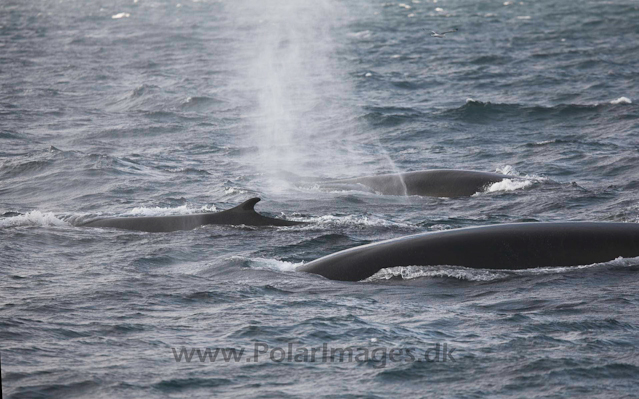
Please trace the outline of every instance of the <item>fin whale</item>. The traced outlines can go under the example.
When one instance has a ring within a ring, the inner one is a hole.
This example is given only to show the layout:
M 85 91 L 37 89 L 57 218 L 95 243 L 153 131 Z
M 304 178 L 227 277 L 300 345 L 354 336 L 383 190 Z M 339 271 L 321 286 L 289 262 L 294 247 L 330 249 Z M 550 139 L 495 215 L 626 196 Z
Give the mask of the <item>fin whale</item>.
M 319 184 L 325 187 L 360 184 L 374 191 L 384 195 L 411 195 L 441 197 L 459 197 L 470 196 L 485 189 L 488 185 L 499 182 L 505 179 L 522 179 L 517 177 L 496 173 L 466 170 L 446 169 L 434 169 L 430 170 L 417 171 L 400 174 L 389 174 L 323 182 Z
M 213 224 L 218 225 L 276 226 L 292 226 L 306 223 L 266 217 L 261 215 L 254 210 L 254 206 L 260 201 L 260 198 L 252 198 L 233 208 L 221 212 L 184 215 L 153 217 L 129 217 L 98 219 L 80 225 L 84 227 L 99 227 L 114 228 L 150 232 L 168 232 L 182 230 L 190 230 L 200 226 Z
M 384 268 L 400 266 L 424 266 L 447 265 L 486 269 L 506 269 L 513 270 L 540 267 L 559 267 L 583 265 L 611 261 L 618 257 L 639 257 L 639 223 L 585 222 L 558 222 L 540 223 L 514 223 L 464 228 L 413 235 L 370 244 L 341 251 L 318 259 L 301 266 L 296 270 L 321 275 L 331 280 L 356 281 L 366 279 Z

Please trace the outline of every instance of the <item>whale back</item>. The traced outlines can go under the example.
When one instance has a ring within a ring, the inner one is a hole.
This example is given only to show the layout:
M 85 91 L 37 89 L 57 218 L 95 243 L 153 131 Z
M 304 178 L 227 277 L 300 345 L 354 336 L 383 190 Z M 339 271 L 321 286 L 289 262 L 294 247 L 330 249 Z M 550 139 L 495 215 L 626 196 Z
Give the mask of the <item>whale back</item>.
M 190 230 L 203 225 L 236 225 L 259 226 L 291 226 L 305 223 L 273 218 L 263 216 L 256 212 L 254 208 L 256 204 L 260 201 L 260 198 L 252 198 L 235 207 L 221 212 L 184 215 L 163 216 L 153 217 L 134 217 L 99 219 L 84 224 L 81 226 L 90 227 L 97 227 L 116 228 L 130 230 L 152 232 L 168 232 L 182 230 Z
M 262 199 L 258 198 L 252 198 L 231 209 L 217 213 L 209 214 L 207 215 L 205 224 L 225 224 L 236 225 L 259 226 L 291 226 L 303 224 L 305 222 L 299 222 L 273 218 L 261 215 L 255 211 L 254 206 Z
M 333 182 L 340 184 L 360 184 L 367 187 L 376 192 L 385 195 L 414 195 L 440 197 L 457 197 L 470 196 L 485 189 L 490 184 L 502 181 L 507 178 L 517 178 L 497 173 L 474 171 L 446 169 L 436 169 L 395 174 L 390 174 L 341 180 Z
M 570 222 L 565 223 L 518 223 L 466 228 L 414 235 L 353 248 L 323 257 L 298 268 L 298 270 L 318 274 L 333 280 L 356 281 L 368 278 L 384 268 L 400 266 L 426 266 L 447 265 L 486 269 L 520 269 L 540 267 L 574 266 L 611 261 L 618 257 L 639 257 L 639 223 L 610 223 Z

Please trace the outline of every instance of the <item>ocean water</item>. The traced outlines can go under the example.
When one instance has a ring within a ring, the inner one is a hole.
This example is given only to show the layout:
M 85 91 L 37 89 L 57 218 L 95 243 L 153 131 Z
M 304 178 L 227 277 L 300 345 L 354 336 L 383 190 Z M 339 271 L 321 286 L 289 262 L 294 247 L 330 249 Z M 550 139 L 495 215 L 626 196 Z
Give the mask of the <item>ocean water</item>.
M 635 0 L 591 1 L 517 1 L 423 0 L 401 3 L 372 0 L 336 1 L 248 0 L 136 0 L 101 2 L 85 0 L 3 0 L 0 4 L 0 344 L 3 394 L 7 398 L 321 397 L 326 398 L 461 397 L 636 397 L 639 386 L 639 258 L 572 268 L 494 271 L 445 266 L 389 269 L 358 283 L 337 282 L 294 271 L 296 266 L 345 248 L 419 232 L 518 221 L 639 221 L 639 3 Z M 321 189 L 317 180 L 432 168 L 476 169 L 527 177 L 497 184 L 467 199 L 384 196 L 362 191 Z M 75 227 L 96 216 L 165 215 L 228 209 L 255 195 L 263 198 L 256 208 L 265 215 L 312 222 L 302 227 L 265 228 L 209 226 L 190 231 L 159 234 Z M 442 39 L 430 37 L 430 30 L 460 29 Z M 350 360 L 334 350 L 350 348 L 360 357 Z M 234 349 L 242 358 L 223 361 Z M 318 348 L 315 359 L 302 354 Z

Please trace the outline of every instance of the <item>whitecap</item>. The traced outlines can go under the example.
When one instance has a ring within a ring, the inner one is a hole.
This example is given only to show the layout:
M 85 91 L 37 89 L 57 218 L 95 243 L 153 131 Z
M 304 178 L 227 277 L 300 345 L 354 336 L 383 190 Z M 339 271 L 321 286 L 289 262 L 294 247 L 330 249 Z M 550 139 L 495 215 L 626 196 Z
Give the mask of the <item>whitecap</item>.
M 226 187 L 224 188 L 224 192 L 226 195 L 237 194 L 245 194 L 248 193 L 244 190 L 239 189 L 232 187 Z
M 639 257 L 628 258 L 618 257 L 613 260 L 606 262 L 602 262 L 576 266 L 554 267 L 541 267 L 528 269 L 514 270 L 510 273 L 517 275 L 535 275 L 558 274 L 584 269 L 588 269 L 601 266 L 630 267 L 639 265 Z
M 118 19 L 131 17 L 129 13 L 122 12 L 114 15 L 112 15 L 112 19 Z
M 496 173 L 513 176 L 529 180 L 536 181 L 542 181 L 549 180 L 545 177 L 533 174 L 523 174 L 517 171 L 513 166 L 509 165 L 504 165 L 506 166 L 496 168 Z
M 485 190 L 485 192 L 511 191 L 525 188 L 531 186 L 533 183 L 529 180 L 522 180 L 504 179 L 504 180 L 492 184 L 488 186 Z
M 394 222 L 373 216 L 364 216 L 348 215 L 344 216 L 324 215 L 325 216 L 301 218 L 290 218 L 290 220 L 308 222 L 310 224 L 301 228 L 306 228 L 315 229 L 319 227 L 321 228 L 340 227 L 355 227 L 359 226 L 368 227 L 396 227 L 414 229 L 419 229 L 417 226 L 401 223 Z
M 506 278 L 512 276 L 532 276 L 554 274 L 561 274 L 604 266 L 621 267 L 633 267 L 639 265 L 639 257 L 627 258 L 619 257 L 610 261 L 576 266 L 554 267 L 543 267 L 515 270 L 497 269 L 493 270 L 487 269 L 477 269 L 458 266 L 449 266 L 445 265 L 437 266 L 401 266 L 382 269 L 372 276 L 363 281 L 368 282 L 378 282 L 398 278 L 405 280 L 427 277 L 436 278 L 452 278 L 470 281 L 492 281 Z
M 369 30 L 365 30 L 363 31 L 353 32 L 348 34 L 348 36 L 353 37 L 360 39 L 365 39 L 370 38 L 371 34 L 371 31 Z
M 620 98 L 613 100 L 609 103 L 614 105 L 621 104 L 630 104 L 632 103 L 631 99 L 630 99 L 626 97 L 620 97 Z
M 0 227 L 34 226 L 70 226 L 67 222 L 57 218 L 52 212 L 48 212 L 44 213 L 38 210 L 33 210 L 25 214 L 6 218 L 4 219 L 0 219 Z
M 286 272 L 295 271 L 296 268 L 304 264 L 304 262 L 297 263 L 284 261 L 275 259 L 263 258 L 250 258 L 239 256 L 233 256 L 227 260 L 232 260 L 247 261 L 250 267 L 254 269 L 263 270 L 273 270 L 277 271 Z
M 489 281 L 506 278 L 509 275 L 503 272 L 481 269 L 474 269 L 456 266 L 442 266 L 402 266 L 382 269 L 375 274 L 363 281 L 372 282 L 388 280 L 398 277 L 404 280 L 408 280 L 426 277 L 445 277 L 471 281 Z
M 156 216 L 179 215 L 207 212 L 213 212 L 218 209 L 213 205 L 210 206 L 206 205 L 198 209 L 188 207 L 187 205 L 183 205 L 176 207 L 137 207 L 125 213 L 124 215 L 143 216 Z

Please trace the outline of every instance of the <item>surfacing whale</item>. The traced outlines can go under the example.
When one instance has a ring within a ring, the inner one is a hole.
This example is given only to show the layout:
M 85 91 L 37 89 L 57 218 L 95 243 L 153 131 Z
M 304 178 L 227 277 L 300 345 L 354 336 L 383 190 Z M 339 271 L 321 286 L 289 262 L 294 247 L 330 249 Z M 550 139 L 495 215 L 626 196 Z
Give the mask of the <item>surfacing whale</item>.
M 255 204 L 260 201 L 260 198 L 252 198 L 231 209 L 215 213 L 205 213 L 185 215 L 150 217 L 128 217 L 101 219 L 88 222 L 80 225 L 84 227 L 99 227 L 114 228 L 150 232 L 168 232 L 182 230 L 190 230 L 203 225 L 236 225 L 259 226 L 292 226 L 306 223 L 266 217 L 259 214 L 254 210 Z
M 522 179 L 518 177 L 495 173 L 466 170 L 444 169 L 416 171 L 399 174 L 389 174 L 323 182 L 319 185 L 326 187 L 360 184 L 378 193 L 385 195 L 413 195 L 439 197 L 457 197 L 470 196 L 485 189 L 488 185 L 508 179 Z
M 319 274 L 331 280 L 358 281 L 371 277 L 381 269 L 399 266 L 426 266 L 445 265 L 487 269 L 504 269 L 513 270 L 540 267 L 559 267 L 585 265 L 610 261 L 620 257 L 639 257 L 639 223 L 579 222 L 562 222 L 558 223 L 518 223 L 483 226 L 425 233 L 398 238 L 344 250 L 321 258 L 299 267 L 297 271 Z

